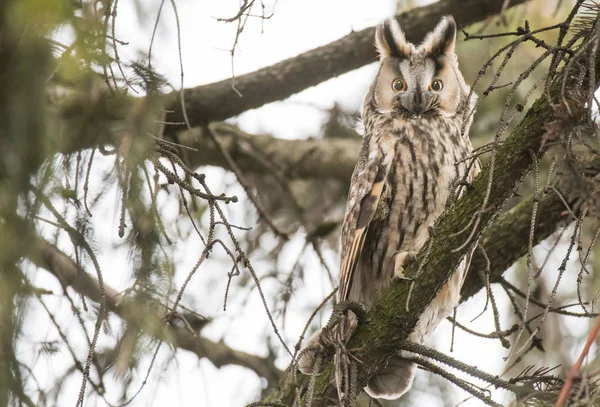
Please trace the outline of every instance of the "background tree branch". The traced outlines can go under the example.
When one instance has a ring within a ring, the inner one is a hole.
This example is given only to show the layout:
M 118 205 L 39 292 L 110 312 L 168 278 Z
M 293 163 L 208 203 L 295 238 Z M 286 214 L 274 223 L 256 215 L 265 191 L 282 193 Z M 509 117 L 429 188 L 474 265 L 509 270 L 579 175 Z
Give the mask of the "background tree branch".
M 235 88 L 242 94 L 241 98 L 233 88 L 232 78 L 215 83 L 185 90 L 186 110 L 192 126 L 223 120 L 268 103 L 284 99 L 307 88 L 375 61 L 376 53 L 373 43 L 375 28 L 371 27 L 350 34 L 336 41 L 265 68 L 235 78 Z M 406 34 L 407 40 L 415 43 L 421 40 L 431 27 L 435 26 L 442 16 L 452 14 L 459 26 L 466 26 L 498 14 L 506 4 L 505 0 L 442 0 L 428 6 L 414 9 L 396 16 Z M 168 122 L 184 122 L 179 96 L 176 91 L 168 108 L 171 112 L 167 117 Z M 509 8 L 522 4 L 526 0 L 514 0 L 507 3 Z
M 485 250 L 490 262 L 490 281 L 494 282 L 499 277 L 516 261 L 527 253 L 531 216 L 535 199 L 533 194 L 515 207 L 499 216 L 485 231 L 478 244 Z M 543 195 L 539 202 L 537 219 L 534 237 L 534 245 L 538 244 L 547 238 L 561 227 L 566 225 L 575 220 L 558 193 L 552 191 L 542 192 Z M 480 277 L 480 271 L 486 272 L 487 266 L 487 260 L 480 249 L 476 249 L 473 256 L 468 275 L 461 291 L 461 301 L 465 301 L 484 287 Z M 573 201 L 566 203 L 571 206 Z M 580 215 L 577 210 L 575 215 Z M 599 167 L 596 173 L 600 173 Z
M 277 168 L 286 179 L 311 178 L 321 179 L 326 178 L 337 179 L 343 182 L 348 182 L 358 156 L 361 143 L 360 139 L 318 139 L 314 138 L 304 139 L 281 139 L 267 135 L 251 135 L 241 130 L 235 126 L 224 123 L 219 123 L 212 127 L 217 138 L 242 171 L 259 175 L 272 173 L 273 167 Z M 197 149 L 197 152 L 182 152 L 186 162 L 192 169 L 204 165 L 211 165 L 228 168 L 227 162 L 211 140 L 203 134 L 201 128 L 196 128 L 191 131 L 186 131 L 179 134 L 176 139 L 180 144 Z
M 195 354 L 199 359 L 206 358 L 218 368 L 228 365 L 236 365 L 253 370 L 258 376 L 263 377 L 271 384 L 277 383 L 283 373 L 275 366 L 273 357 L 262 357 L 233 349 L 222 341 L 214 342 L 202 337 L 188 327 L 173 323 L 167 322 L 167 311 L 162 303 L 139 303 L 109 286 L 104 285 L 106 309 L 117 315 L 128 325 L 138 327 L 148 334 L 159 340 L 168 342 L 174 347 L 186 350 Z M 66 254 L 35 233 L 26 222 L 22 221 L 23 228 L 28 231 L 29 245 L 28 259 L 37 266 L 46 270 L 55 276 L 65 288 L 70 287 L 76 292 L 99 304 L 101 296 L 101 290 L 97 279 L 83 270 Z

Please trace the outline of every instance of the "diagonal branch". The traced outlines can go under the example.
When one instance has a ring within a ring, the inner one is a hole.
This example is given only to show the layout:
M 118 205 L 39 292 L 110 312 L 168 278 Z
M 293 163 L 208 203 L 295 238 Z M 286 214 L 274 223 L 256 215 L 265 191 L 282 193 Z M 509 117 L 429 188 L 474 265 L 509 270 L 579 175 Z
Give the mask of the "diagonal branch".
M 269 383 L 276 383 L 282 375 L 281 371 L 276 367 L 272 358 L 262 357 L 233 349 L 228 346 L 223 342 L 214 342 L 200 336 L 186 328 L 167 323 L 165 308 L 159 304 L 151 305 L 137 303 L 121 295 L 114 289 L 105 285 L 106 308 L 121 318 L 128 324 L 136 326 L 156 338 L 167 342 L 176 347 L 192 352 L 200 359 L 205 358 L 209 360 L 217 367 L 228 365 L 238 365 L 252 370 L 258 375 L 265 378 Z M 29 230 L 32 244 L 27 258 L 34 264 L 52 273 L 61 283 L 65 287 L 70 287 L 76 292 L 96 302 L 100 301 L 100 288 L 97 279 L 79 268 L 73 260 L 60 250 L 36 234 L 27 223 L 23 221 L 23 227 Z
M 535 196 L 532 195 L 515 207 L 499 216 L 484 232 L 479 242 L 488 255 L 490 262 L 490 281 L 494 282 L 516 261 L 527 253 L 530 221 Z M 569 212 L 558 194 L 549 192 L 540 199 L 538 207 L 538 220 L 534 235 L 534 245 L 538 244 L 547 238 L 559 228 L 575 220 Z M 486 270 L 486 259 L 480 250 L 475 250 L 467 278 L 461 292 L 461 301 L 465 301 L 483 288 L 483 283 L 480 278 L 478 270 Z M 600 172 L 600 168 L 596 168 L 598 174 Z
M 232 86 L 232 78 L 211 84 L 185 90 L 186 111 L 192 126 L 202 125 L 212 121 L 219 121 L 271 102 L 281 100 L 312 86 L 375 61 L 376 54 L 373 42 L 375 27 L 371 27 L 352 33 L 336 41 L 251 73 L 235 78 L 235 88 L 242 94 L 241 98 Z M 459 26 L 466 26 L 498 14 L 506 2 L 505 0 L 442 0 L 431 5 L 411 10 L 396 16 L 404 30 L 409 41 L 421 41 L 425 35 L 444 15 L 452 14 Z M 167 116 L 167 121 L 180 123 L 184 122 L 179 95 L 174 93 L 168 110 L 173 112 Z M 511 7 L 521 4 L 526 0 L 514 0 L 507 3 Z

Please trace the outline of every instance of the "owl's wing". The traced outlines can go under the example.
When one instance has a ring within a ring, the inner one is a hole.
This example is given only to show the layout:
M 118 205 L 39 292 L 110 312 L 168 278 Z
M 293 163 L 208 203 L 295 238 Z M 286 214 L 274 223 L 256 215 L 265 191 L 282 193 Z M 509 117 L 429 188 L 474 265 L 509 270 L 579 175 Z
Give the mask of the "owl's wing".
M 392 164 L 395 146 L 391 143 L 373 143 L 366 139 L 361 152 L 361 157 L 353 173 L 344 223 L 342 230 L 341 249 L 342 253 L 339 280 L 339 286 L 338 297 L 339 301 L 347 300 L 351 290 L 355 270 L 362 250 L 369 225 L 377 209 L 387 176 Z

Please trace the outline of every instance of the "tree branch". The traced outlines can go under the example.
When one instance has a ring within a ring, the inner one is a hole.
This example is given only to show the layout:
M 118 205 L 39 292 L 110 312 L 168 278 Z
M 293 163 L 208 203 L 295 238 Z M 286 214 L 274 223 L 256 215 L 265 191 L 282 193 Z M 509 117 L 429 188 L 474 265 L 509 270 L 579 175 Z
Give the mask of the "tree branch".
M 361 143 L 360 139 L 316 139 L 312 138 L 291 140 L 281 139 L 267 135 L 251 135 L 246 133 L 234 126 L 224 123 L 219 123 L 214 125 L 214 132 L 216 137 L 242 170 L 258 174 L 271 174 L 274 166 L 280 170 L 282 175 L 289 180 L 301 178 L 333 178 L 347 183 L 351 175 L 359 153 Z M 186 164 L 192 168 L 196 168 L 203 165 L 212 165 L 228 168 L 227 163 L 212 141 L 203 136 L 201 129 L 196 128 L 191 131 L 180 133 L 177 138 L 178 143 L 199 150 L 192 153 L 184 153 Z
M 371 27 L 350 34 L 336 41 L 265 68 L 235 78 L 235 88 L 242 94 L 241 98 L 232 87 L 232 78 L 211 84 L 185 90 L 186 111 L 192 126 L 205 124 L 211 121 L 220 121 L 265 104 L 283 99 L 312 86 L 375 61 L 376 53 L 373 43 L 375 28 Z M 411 10 L 396 16 L 409 41 L 417 42 L 422 40 L 426 33 L 437 24 L 442 16 L 452 14 L 459 26 L 466 26 L 497 14 L 501 11 L 505 0 L 443 0 L 431 5 Z M 184 121 L 178 92 L 174 92 L 168 110 L 173 112 L 167 116 L 167 121 L 180 123 Z M 508 3 L 510 8 L 522 3 L 526 0 L 513 0 Z
M 283 373 L 276 367 L 272 358 L 259 356 L 232 349 L 223 342 L 213 342 L 194 333 L 185 327 L 179 327 L 167 322 L 163 305 L 155 304 L 150 306 L 146 303 L 140 304 L 121 295 L 114 289 L 105 285 L 106 308 L 121 318 L 128 324 L 136 326 L 157 339 L 165 341 L 178 348 L 193 352 L 199 359 L 206 358 L 219 368 L 226 365 L 237 365 L 250 369 L 260 376 L 265 378 L 270 384 L 277 383 Z M 36 234 L 24 220 L 23 227 L 29 229 L 30 236 L 33 243 L 27 258 L 34 264 L 50 272 L 59 280 L 64 287 L 70 287 L 76 292 L 96 302 L 100 301 L 100 288 L 97 279 L 79 268 L 73 260 L 60 250 Z
M 530 220 L 535 196 L 532 195 L 515 207 L 499 216 L 484 232 L 479 242 L 489 257 L 490 263 L 490 282 L 494 282 L 516 261 L 527 253 L 530 224 Z M 534 237 L 534 245 L 538 244 L 547 238 L 560 227 L 566 225 L 574 220 L 571 214 L 567 211 L 564 203 L 556 193 L 548 192 L 539 200 L 537 221 Z M 486 270 L 487 262 L 481 250 L 475 250 L 468 274 L 461 292 L 461 302 L 465 301 L 483 288 L 483 283 L 480 278 L 478 270 Z

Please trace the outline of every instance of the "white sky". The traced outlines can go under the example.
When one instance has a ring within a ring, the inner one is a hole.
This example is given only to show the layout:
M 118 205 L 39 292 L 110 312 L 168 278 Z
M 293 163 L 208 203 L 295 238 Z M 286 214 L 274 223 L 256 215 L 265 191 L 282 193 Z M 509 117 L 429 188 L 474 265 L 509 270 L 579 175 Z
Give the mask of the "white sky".
M 395 2 L 390 0 L 363 1 L 353 0 L 307 0 L 301 1 L 281 0 L 276 3 L 273 17 L 263 23 L 258 19 L 251 20 L 242 34 L 235 60 L 235 74 L 247 73 L 340 38 L 351 31 L 374 25 L 394 12 Z M 146 387 L 131 406 L 242 406 L 258 395 L 261 384 L 253 373 L 238 367 L 216 368 L 206 360 L 199 361 L 195 355 L 180 351 L 169 366 L 165 368 L 165 361 L 170 353 L 164 346 Z M 336 102 L 349 109 L 357 109 L 374 74 L 374 66 L 370 65 L 307 90 L 283 102 L 274 103 L 243 114 L 234 120 L 246 131 L 257 133 L 268 132 L 283 138 L 301 138 L 317 134 L 325 118 L 323 111 Z M 239 2 L 231 0 L 179 0 L 177 4 L 180 17 L 185 88 L 231 77 L 230 50 L 237 25 L 217 22 L 215 17 L 229 17 L 237 11 Z M 251 293 L 246 304 L 232 291 L 227 315 L 223 318 L 222 305 L 226 266 L 214 260 L 205 265 L 192 281 L 183 302 L 199 311 L 218 319 L 202 334 L 214 340 L 222 339 L 236 349 L 265 354 L 264 336 L 271 331 L 256 290 Z M 117 37 L 131 44 L 118 50 L 123 61 L 134 60 L 147 50 L 159 1 L 139 1 L 146 12 L 139 20 L 132 2 L 120 1 L 117 24 Z M 305 287 L 301 287 L 292 301 L 283 335 L 291 349 L 309 314 L 302 304 L 316 304 L 330 291 L 317 260 L 309 256 L 306 261 L 309 271 Z M 153 52 L 155 69 L 166 76 L 175 86 L 179 86 L 180 77 L 176 30 L 171 5 L 166 1 Z M 499 359 L 507 354 L 497 341 L 473 338 L 457 329 L 453 356 L 493 373 L 499 373 L 502 367 Z M 102 244 L 101 257 L 107 283 L 120 290 L 131 283 L 127 253 L 123 250 L 110 250 L 110 244 Z M 97 241 L 117 243 L 116 228 L 118 216 L 115 198 L 103 206 L 93 220 L 98 228 Z M 200 244 L 193 234 L 189 240 L 177 244 L 175 257 L 179 271 L 177 281 L 180 285 L 200 251 Z M 479 313 L 484 303 L 484 296 L 480 296 L 459 308 L 459 320 L 466 322 Z M 75 380 L 68 380 L 59 399 L 59 405 L 74 405 L 80 382 L 78 375 Z M 28 337 L 58 337 L 53 328 L 40 325 L 36 318 L 25 326 Z M 62 373 L 70 357 L 64 353 L 65 362 L 37 368 L 43 383 Z M 449 323 L 442 322 L 433 341 L 444 353 L 449 351 Z M 491 314 L 487 313 L 469 326 L 481 332 L 494 331 Z M 290 270 L 303 238 L 299 235 L 289 247 L 289 264 L 279 266 L 283 270 Z M 60 288 L 53 278 L 41 271 L 35 274 L 38 284 L 52 287 L 59 294 Z M 218 194 L 222 183 L 223 171 L 207 171 L 209 181 Z M 149 360 L 144 361 L 131 389 L 135 390 L 145 374 Z M 64 301 L 57 300 L 52 303 L 65 310 L 64 321 L 74 321 Z M 174 205 L 163 200 L 166 219 L 175 217 Z M 87 345 L 70 338 L 82 356 L 87 353 Z M 335 269 L 338 261 L 334 253 L 327 254 L 328 263 Z M 260 274 L 268 273 L 260 259 L 253 263 Z M 268 298 L 278 287 L 267 282 L 264 286 Z M 279 366 L 283 369 L 289 360 L 280 352 Z M 106 398 L 116 403 L 117 393 L 109 391 Z M 469 400 L 464 406 L 480 406 L 477 400 Z M 273 2 L 267 2 L 267 14 L 273 10 Z M 110 161 L 95 158 L 103 165 L 110 166 Z M 281 350 L 281 345 L 273 339 L 272 346 Z M 494 390 L 495 400 L 502 400 L 500 393 Z M 457 400 L 464 398 L 465 393 L 457 391 Z M 501 299 L 499 306 L 505 310 L 505 303 Z M 39 320 L 46 320 L 43 312 Z M 64 241 L 65 251 L 70 246 Z M 223 284 L 214 285 L 215 279 Z

